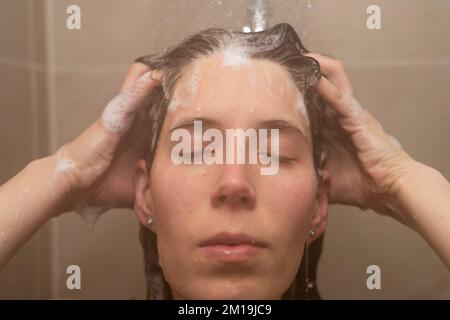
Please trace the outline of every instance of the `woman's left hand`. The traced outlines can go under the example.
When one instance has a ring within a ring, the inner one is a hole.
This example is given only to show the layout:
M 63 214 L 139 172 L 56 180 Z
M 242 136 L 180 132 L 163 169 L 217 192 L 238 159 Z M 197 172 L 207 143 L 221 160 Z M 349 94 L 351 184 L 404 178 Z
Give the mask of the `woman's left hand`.
M 329 202 L 356 206 L 363 209 L 371 208 L 381 214 L 389 215 L 404 223 L 408 224 L 405 218 L 399 213 L 390 211 L 390 201 L 393 201 L 398 193 L 402 177 L 413 170 L 416 163 L 401 147 L 396 139 L 384 131 L 381 125 L 370 112 L 363 108 L 353 96 L 352 87 L 341 62 L 319 54 L 310 53 L 306 55 L 315 59 L 319 62 L 323 75 L 316 85 L 316 90 L 329 106 L 325 111 L 323 134 L 326 152 L 325 173 L 330 176 Z

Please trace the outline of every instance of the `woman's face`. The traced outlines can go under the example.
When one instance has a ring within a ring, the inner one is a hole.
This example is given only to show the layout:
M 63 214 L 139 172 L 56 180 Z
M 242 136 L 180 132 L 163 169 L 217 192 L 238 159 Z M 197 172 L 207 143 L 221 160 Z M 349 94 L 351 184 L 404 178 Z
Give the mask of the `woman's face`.
M 320 192 L 313 162 L 311 135 L 302 96 L 286 70 L 278 64 L 267 60 L 246 60 L 234 52 L 215 54 L 199 60 L 178 80 L 161 133 L 150 173 L 146 173 L 144 163 L 139 163 L 136 195 L 136 210 L 142 224 L 151 229 L 157 234 L 159 256 L 165 279 L 170 285 L 174 298 L 189 299 L 280 299 L 292 282 L 299 268 L 308 231 L 314 227 L 317 236 L 325 228 L 327 213 L 326 192 Z M 171 141 L 171 129 L 181 126 L 193 134 L 192 119 L 202 119 L 203 132 L 209 128 L 219 129 L 225 138 L 225 129 L 279 129 L 279 169 L 274 175 L 261 175 L 260 164 L 175 164 L 172 160 L 172 150 L 179 141 Z M 246 235 L 258 241 L 252 244 L 219 243 L 218 245 L 204 246 L 206 240 L 222 232 L 231 235 Z M 150 216 L 154 222 L 150 227 L 146 222 Z

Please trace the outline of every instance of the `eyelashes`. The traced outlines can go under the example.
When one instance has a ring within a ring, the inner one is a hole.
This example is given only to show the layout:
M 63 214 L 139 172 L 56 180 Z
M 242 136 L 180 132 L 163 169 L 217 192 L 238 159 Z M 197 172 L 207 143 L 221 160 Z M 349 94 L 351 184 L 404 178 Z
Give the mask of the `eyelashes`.
M 293 158 L 287 157 L 279 155 L 278 156 L 279 163 L 288 164 L 292 164 L 297 159 Z M 267 157 L 271 157 L 272 156 L 269 152 L 267 155 Z
M 294 162 L 295 162 L 296 159 L 292 158 L 284 157 L 280 156 L 279 158 L 279 162 L 281 163 L 290 164 Z
M 203 156 L 203 151 L 199 151 L 185 152 L 181 150 L 180 149 L 179 156 L 182 157 L 187 154 L 190 155 L 192 163 L 193 163 L 195 156 Z M 295 162 L 297 158 L 293 158 L 279 155 L 278 157 L 279 163 L 287 164 L 291 164 Z M 272 153 L 268 153 L 264 156 L 271 157 L 272 157 Z M 214 156 L 216 154 L 215 150 L 212 150 L 211 153 Z M 258 153 L 258 157 L 261 154 L 263 153 Z

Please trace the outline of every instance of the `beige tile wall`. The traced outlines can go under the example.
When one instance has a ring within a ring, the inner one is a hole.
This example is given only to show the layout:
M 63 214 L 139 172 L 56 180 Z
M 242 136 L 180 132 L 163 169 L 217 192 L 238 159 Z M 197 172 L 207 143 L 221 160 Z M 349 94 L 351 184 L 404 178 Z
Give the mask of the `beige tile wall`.
M 46 98 L 45 49 L 44 43 L 45 31 L 42 22 L 43 7 L 36 2 L 21 0 L 15 1 L 0 1 L 0 113 L 0 184 L 5 181 L 21 169 L 29 162 L 48 153 Z M 50 254 L 48 225 L 30 240 L 0 274 L 0 299 L 8 299 L 21 298 L 32 299 L 42 297 L 49 297 L 50 292 L 49 269 Z
M 57 148 L 78 134 L 99 115 L 104 106 L 116 93 L 131 61 L 137 56 L 159 51 L 178 42 L 188 33 L 210 26 L 239 29 L 248 23 L 247 4 L 251 1 L 199 0 L 142 1 L 77 0 L 82 10 L 82 30 L 70 31 L 65 28 L 66 8 L 73 0 L 22 1 L 0 1 L 1 26 L 0 101 L 1 108 L 0 175 L 2 182 L 34 157 Z M 299 32 L 308 48 L 335 56 L 346 62 L 357 97 L 403 145 L 414 157 L 438 169 L 449 178 L 450 94 L 450 42 L 448 38 L 450 1 L 399 0 L 395 1 L 339 0 L 314 0 L 310 1 L 272 0 L 269 23 L 290 22 Z M 144 298 L 143 268 L 137 232 L 137 222 L 131 211 L 114 210 L 101 217 L 94 232 L 89 232 L 76 214 L 68 213 L 53 221 L 27 245 L 0 275 L 0 298 Z M 319 286 L 324 298 L 450 298 L 450 274 L 421 238 L 390 219 L 344 206 L 330 207 L 330 219 L 319 274 Z M 65 267 L 77 263 L 82 269 L 82 290 L 78 292 L 68 291 L 65 286 Z M 369 31 L 365 25 L 367 5 L 377 3 L 382 9 L 382 30 Z M 366 289 L 366 267 L 377 263 L 382 269 L 382 290 L 375 292 Z M 37 62 L 27 69 L 28 62 Z

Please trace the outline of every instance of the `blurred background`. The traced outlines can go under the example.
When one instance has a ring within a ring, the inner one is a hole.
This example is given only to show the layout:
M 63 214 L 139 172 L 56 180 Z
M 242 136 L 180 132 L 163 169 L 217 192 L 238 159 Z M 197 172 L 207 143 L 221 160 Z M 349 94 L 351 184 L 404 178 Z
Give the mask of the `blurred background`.
M 282 22 L 290 23 L 297 31 L 308 50 L 331 55 L 345 62 L 357 98 L 383 125 L 386 131 L 398 139 L 406 151 L 416 159 L 437 169 L 450 179 L 450 36 L 450 1 L 434 0 L 272 0 L 268 1 L 220 0 L 95 0 L 0 0 L 0 183 L 5 182 L 32 160 L 54 152 L 61 146 L 75 137 L 97 118 L 108 101 L 116 95 L 131 63 L 136 57 L 161 51 L 185 38 L 188 33 L 211 27 L 252 31 Z M 138 222 L 131 210 L 112 210 L 100 218 L 93 232 L 89 232 L 81 218 L 74 213 L 67 213 L 51 221 L 28 242 L 0 274 L 0 299 L 145 299 L 145 284 L 142 254 L 138 237 Z M 319 289 L 324 299 L 450 299 L 450 273 L 425 242 L 417 234 L 389 218 L 379 216 L 373 212 L 342 206 L 332 206 L 318 276 Z M 80 266 L 82 275 L 81 290 L 68 290 L 66 286 L 66 268 L 73 264 Z M 368 265 L 378 265 L 381 269 L 381 290 L 369 290 L 366 285 Z M 81 8 L 81 30 L 70 30 L 66 27 L 67 9 L 72 4 Z M 367 8 L 374 3 L 381 9 L 381 29 L 370 30 L 367 26 Z

